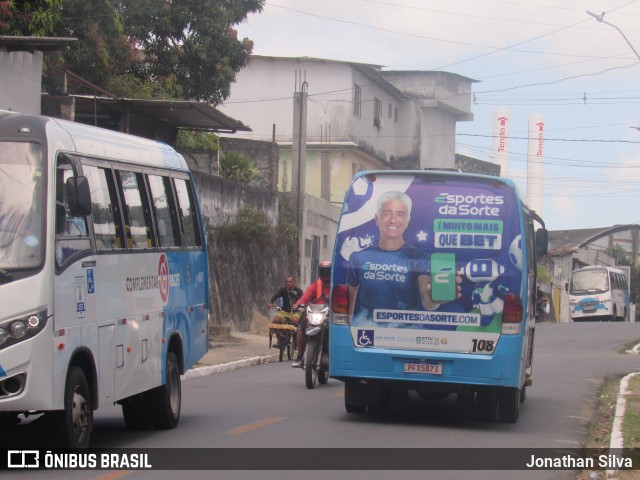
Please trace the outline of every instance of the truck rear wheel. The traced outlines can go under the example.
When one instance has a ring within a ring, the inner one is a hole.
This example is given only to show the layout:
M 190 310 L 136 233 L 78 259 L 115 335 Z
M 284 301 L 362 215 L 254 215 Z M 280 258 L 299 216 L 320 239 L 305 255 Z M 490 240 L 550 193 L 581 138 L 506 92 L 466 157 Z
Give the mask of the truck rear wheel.
M 521 389 L 515 388 L 501 388 L 498 395 L 499 415 L 500 421 L 504 423 L 516 423 L 519 417 L 521 398 Z

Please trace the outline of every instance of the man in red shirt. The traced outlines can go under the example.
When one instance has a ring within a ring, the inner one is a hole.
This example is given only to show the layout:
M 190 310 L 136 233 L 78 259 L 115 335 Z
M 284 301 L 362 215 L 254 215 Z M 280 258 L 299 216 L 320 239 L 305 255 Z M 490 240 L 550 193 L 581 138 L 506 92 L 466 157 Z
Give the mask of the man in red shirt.
M 324 261 L 319 263 L 319 278 L 307 288 L 300 299 L 294 305 L 295 309 L 301 304 L 306 305 L 310 303 L 319 304 L 325 303 L 328 304 L 330 295 L 331 265 L 331 261 Z M 292 368 L 303 367 L 304 360 L 304 353 L 306 346 L 306 340 L 305 331 L 307 327 L 307 320 L 305 315 L 299 325 L 297 336 L 297 345 L 298 355 L 292 365 Z

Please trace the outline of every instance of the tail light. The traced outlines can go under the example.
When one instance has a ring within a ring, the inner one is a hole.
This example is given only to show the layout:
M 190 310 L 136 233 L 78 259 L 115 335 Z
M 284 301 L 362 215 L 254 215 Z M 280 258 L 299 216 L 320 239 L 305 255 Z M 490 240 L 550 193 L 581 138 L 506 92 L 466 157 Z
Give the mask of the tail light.
M 334 287 L 331 297 L 331 309 L 333 314 L 332 317 L 333 322 L 339 324 L 348 324 L 349 302 L 349 286 L 342 284 Z
M 519 334 L 523 317 L 523 311 L 521 298 L 515 294 L 507 293 L 503 297 L 504 302 L 502 324 L 502 334 Z

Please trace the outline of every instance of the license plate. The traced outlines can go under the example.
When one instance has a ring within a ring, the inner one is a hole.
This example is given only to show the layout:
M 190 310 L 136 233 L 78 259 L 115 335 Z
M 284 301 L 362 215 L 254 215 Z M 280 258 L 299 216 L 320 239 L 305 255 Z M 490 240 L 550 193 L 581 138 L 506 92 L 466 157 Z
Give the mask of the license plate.
M 442 375 L 442 362 L 433 362 L 429 363 L 423 362 L 404 362 L 404 373 L 414 373 L 425 374 Z

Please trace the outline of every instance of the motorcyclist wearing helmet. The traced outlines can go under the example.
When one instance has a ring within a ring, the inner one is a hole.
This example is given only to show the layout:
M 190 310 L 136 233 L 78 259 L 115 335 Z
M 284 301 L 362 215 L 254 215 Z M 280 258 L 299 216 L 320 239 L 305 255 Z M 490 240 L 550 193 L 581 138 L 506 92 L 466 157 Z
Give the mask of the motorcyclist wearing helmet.
M 331 261 L 323 261 L 319 263 L 319 278 L 308 287 L 298 301 L 293 305 L 296 309 L 300 304 L 306 305 L 310 303 L 319 304 L 328 303 L 330 295 L 330 285 L 332 265 Z M 305 315 L 299 325 L 296 342 L 298 354 L 292 365 L 292 368 L 303 367 L 304 360 L 304 353 L 306 346 L 306 340 L 305 331 L 307 327 L 307 320 Z

